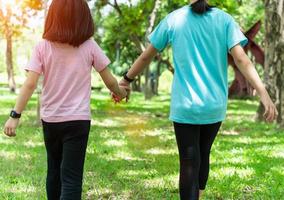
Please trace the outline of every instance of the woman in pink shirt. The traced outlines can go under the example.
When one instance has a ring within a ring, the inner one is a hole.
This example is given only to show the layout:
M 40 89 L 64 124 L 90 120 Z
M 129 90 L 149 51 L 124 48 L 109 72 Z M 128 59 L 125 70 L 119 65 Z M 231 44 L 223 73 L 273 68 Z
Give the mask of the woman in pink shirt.
M 29 63 L 25 68 L 27 72 L 27 79 L 22 87 L 15 106 L 11 112 L 10 117 L 5 125 L 4 131 L 6 135 L 12 137 L 16 135 L 15 131 L 18 125 L 21 114 L 33 93 L 36 88 L 39 77 L 43 74 L 43 89 L 41 101 L 41 117 L 43 125 L 44 138 L 47 154 L 48 166 L 46 184 L 47 196 L 49 200 L 68 199 L 77 200 L 81 199 L 83 170 L 86 150 L 90 128 L 91 113 L 90 108 L 91 84 L 91 73 L 93 68 L 99 73 L 108 89 L 122 99 L 126 97 L 127 93 L 125 89 L 119 86 L 117 81 L 106 67 L 111 63 L 95 41 L 90 39 L 94 34 L 94 25 L 90 10 L 85 0 L 53 0 L 48 12 L 42 41 L 37 44 Z

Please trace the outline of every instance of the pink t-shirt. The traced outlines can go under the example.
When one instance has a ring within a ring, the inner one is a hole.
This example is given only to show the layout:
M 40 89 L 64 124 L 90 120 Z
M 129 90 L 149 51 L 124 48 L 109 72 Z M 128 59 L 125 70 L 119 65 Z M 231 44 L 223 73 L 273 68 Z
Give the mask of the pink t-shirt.
M 90 120 L 91 118 L 90 104 L 91 90 L 91 77 L 92 67 L 94 67 L 98 73 L 106 68 L 110 63 L 110 61 L 95 41 L 90 39 L 77 48 L 67 44 L 54 43 L 46 40 L 43 40 L 37 44 L 30 60 L 28 64 L 25 68 L 25 70 L 43 74 L 43 87 L 41 101 L 41 119 L 47 122 L 59 122 L 79 120 Z

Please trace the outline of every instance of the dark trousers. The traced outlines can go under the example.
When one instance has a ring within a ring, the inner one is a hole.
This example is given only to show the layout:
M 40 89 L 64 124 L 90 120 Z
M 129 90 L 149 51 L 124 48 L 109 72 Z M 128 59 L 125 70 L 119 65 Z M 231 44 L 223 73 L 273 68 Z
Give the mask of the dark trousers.
M 209 171 L 209 162 L 210 151 L 213 143 L 215 139 L 221 125 L 221 122 L 218 123 L 205 125 L 196 125 L 186 124 L 174 123 L 174 126 L 176 137 L 179 152 L 180 166 L 180 175 L 179 182 L 180 196 L 181 200 L 198 200 L 199 196 L 199 190 L 204 190 L 208 179 Z
M 55 123 L 48 123 L 43 121 L 43 126 L 44 138 L 47 154 L 47 160 L 48 168 L 47 173 L 46 186 L 47 196 L 48 200 L 80 200 L 82 192 L 82 184 L 84 164 L 87 145 L 90 128 L 90 121 L 74 121 Z

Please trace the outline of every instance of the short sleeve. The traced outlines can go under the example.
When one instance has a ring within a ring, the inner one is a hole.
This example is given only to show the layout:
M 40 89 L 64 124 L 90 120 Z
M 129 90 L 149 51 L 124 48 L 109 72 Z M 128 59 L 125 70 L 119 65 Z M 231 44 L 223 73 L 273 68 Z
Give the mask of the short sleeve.
M 242 32 L 239 26 L 231 16 L 229 17 L 229 21 L 227 25 L 227 31 L 226 29 L 227 35 L 227 48 L 229 52 L 234 46 L 235 46 L 239 44 L 244 47 L 248 42 L 248 40 Z
M 95 41 L 93 41 L 92 46 L 92 64 L 96 71 L 99 72 L 103 71 L 111 62 L 107 56 L 105 55 L 103 51 Z
M 35 47 L 32 53 L 32 55 L 29 61 L 25 67 L 23 68 L 27 71 L 31 71 L 35 72 L 39 74 L 42 74 L 43 70 L 43 63 L 41 54 L 42 52 L 42 44 L 40 41 Z
M 166 17 L 161 21 L 155 29 L 149 36 L 148 38 L 150 42 L 154 47 L 156 49 L 160 52 L 164 50 L 169 43 L 169 27 L 167 19 L 169 19 Z

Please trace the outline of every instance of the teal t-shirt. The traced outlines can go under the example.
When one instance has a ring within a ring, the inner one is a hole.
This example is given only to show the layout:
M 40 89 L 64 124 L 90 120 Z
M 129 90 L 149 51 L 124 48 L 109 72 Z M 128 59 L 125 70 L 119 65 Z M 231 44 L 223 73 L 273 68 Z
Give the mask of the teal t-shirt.
M 245 45 L 248 41 L 233 18 L 228 14 L 216 8 L 212 8 L 212 10 L 202 15 L 199 15 L 193 12 L 190 6 L 186 6 L 171 13 L 164 18 L 149 37 L 149 41 L 158 51 L 162 51 L 166 46 L 170 44 L 172 48 L 175 71 L 172 88 L 171 103 L 170 120 L 180 123 L 199 124 L 210 124 L 225 120 L 228 98 L 228 53 L 231 48 L 238 44 Z

